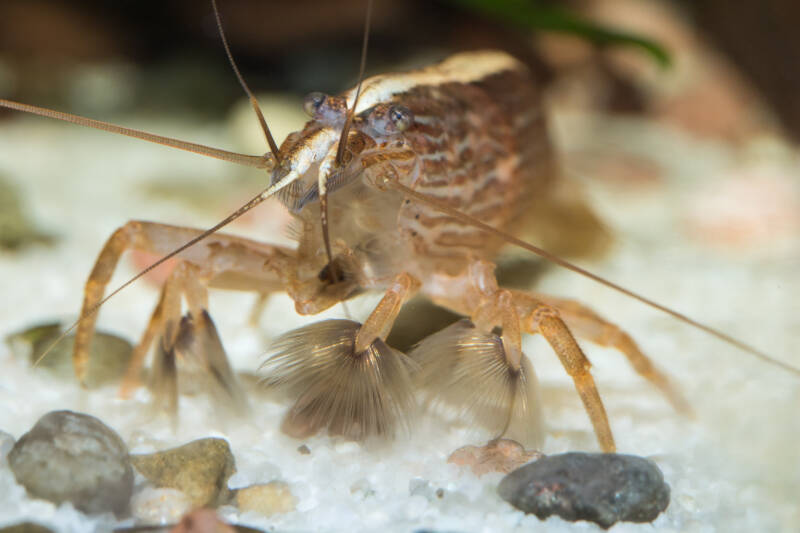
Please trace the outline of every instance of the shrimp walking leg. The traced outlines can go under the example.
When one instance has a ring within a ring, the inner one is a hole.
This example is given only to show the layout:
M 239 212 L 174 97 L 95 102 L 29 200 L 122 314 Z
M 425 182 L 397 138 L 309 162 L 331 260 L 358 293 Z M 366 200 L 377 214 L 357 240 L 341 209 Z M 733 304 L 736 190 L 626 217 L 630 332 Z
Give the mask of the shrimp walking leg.
M 543 304 L 535 307 L 530 314 L 526 330 L 532 333 L 541 333 L 551 346 L 559 358 L 566 371 L 572 378 L 592 424 L 599 443 L 603 452 L 614 452 L 616 447 L 605 409 L 590 371 L 591 365 L 570 331 L 555 309 Z
M 641 350 L 633 339 L 618 326 L 601 317 L 586 306 L 573 300 L 558 298 L 547 295 L 532 294 L 532 297 L 557 309 L 561 317 L 575 336 L 601 346 L 614 348 L 625 356 L 635 371 L 660 390 L 671 404 L 677 411 L 686 415 L 692 415 L 692 409 L 689 403 L 674 384 L 670 380 Z
M 355 346 L 356 352 L 361 352 L 377 338 L 384 340 L 390 331 L 404 302 L 410 298 L 420 285 L 418 281 L 406 273 L 400 273 L 395 279 L 378 304 L 361 327 L 356 337 Z
M 459 299 L 448 298 L 444 295 L 434 296 L 434 301 L 470 317 L 477 330 L 483 330 L 487 336 L 493 328 L 501 328 L 498 353 L 503 357 L 507 372 L 511 375 L 523 368 L 522 362 L 527 360 L 519 347 L 519 335 L 521 331 L 533 334 L 542 334 L 558 356 L 567 373 L 571 376 L 589 417 L 602 450 L 610 453 L 616 449 L 605 409 L 590 371 L 591 365 L 556 308 L 538 300 L 526 293 L 509 291 L 498 287 L 493 271 L 494 265 L 484 261 L 475 261 L 466 274 L 471 282 L 461 284 L 468 289 L 462 292 Z M 440 352 L 436 357 L 440 359 L 448 357 L 452 353 L 473 351 L 477 357 L 480 350 L 471 346 L 480 346 L 471 337 L 463 335 L 452 340 L 456 351 L 445 349 L 446 343 L 437 345 L 435 341 L 424 341 L 412 355 L 421 360 L 423 365 L 434 358 L 427 348 L 437 346 Z M 495 407 L 502 408 L 505 400 L 506 421 L 504 429 L 518 416 L 515 412 L 517 402 L 523 398 L 528 404 L 538 401 L 533 393 L 522 395 L 512 387 L 520 387 L 515 381 L 507 379 L 508 391 L 493 393 L 496 398 Z M 497 373 L 497 356 L 485 358 L 485 363 L 462 367 L 470 368 L 471 380 L 462 379 L 460 384 L 446 381 L 445 386 L 462 385 L 470 381 L 476 388 L 490 376 Z M 533 383 L 532 368 L 525 378 L 526 383 Z M 423 371 L 423 375 L 431 376 L 432 372 Z M 433 381 L 428 381 L 427 386 L 435 385 Z
M 158 303 L 134 355 L 134 367 L 129 373 L 129 377 L 134 375 L 154 337 L 161 331 L 169 339 L 178 333 L 164 331 L 167 324 L 178 325 L 174 317 L 180 318 L 180 298 L 183 293 L 193 315 L 198 316 L 199 310 L 207 307 L 206 287 L 216 287 L 235 290 L 249 290 L 263 293 L 285 289 L 291 274 L 296 268 L 296 258 L 292 250 L 223 234 L 216 234 L 179 254 L 180 263 L 165 285 Z M 162 255 L 199 234 L 201 230 L 140 221 L 131 221 L 115 231 L 103 247 L 85 285 L 81 320 L 77 330 L 73 356 L 75 371 L 79 380 L 84 381 L 89 354 L 88 347 L 94 332 L 97 315 L 95 311 L 115 270 L 120 257 L 126 250 L 140 250 Z

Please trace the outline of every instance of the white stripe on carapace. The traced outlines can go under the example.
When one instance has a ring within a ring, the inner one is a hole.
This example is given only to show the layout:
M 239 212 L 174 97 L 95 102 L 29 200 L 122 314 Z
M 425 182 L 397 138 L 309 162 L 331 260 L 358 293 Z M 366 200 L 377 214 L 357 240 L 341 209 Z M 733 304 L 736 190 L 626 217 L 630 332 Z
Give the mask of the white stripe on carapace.
M 525 68 L 522 64 L 507 53 L 493 50 L 484 50 L 457 54 L 440 63 L 425 68 L 404 73 L 380 75 L 366 79 L 363 83 L 356 113 L 359 113 L 379 103 L 391 101 L 392 96 L 406 92 L 417 86 L 435 86 L 447 83 L 467 83 L 480 80 L 492 74 L 514 69 Z M 355 95 L 355 88 L 345 94 L 348 108 L 352 106 Z

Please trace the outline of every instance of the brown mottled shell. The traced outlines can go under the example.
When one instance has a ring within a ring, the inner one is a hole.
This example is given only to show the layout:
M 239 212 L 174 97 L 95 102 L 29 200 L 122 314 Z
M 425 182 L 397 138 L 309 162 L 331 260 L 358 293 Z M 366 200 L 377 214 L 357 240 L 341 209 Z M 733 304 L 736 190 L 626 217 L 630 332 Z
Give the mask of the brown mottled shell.
M 463 212 L 507 231 L 515 232 L 537 197 L 546 194 L 553 182 L 553 157 L 542 109 L 540 92 L 528 68 L 503 52 L 485 51 L 459 54 L 439 64 L 409 73 L 378 76 L 365 80 L 348 145 L 351 177 L 372 171 L 364 161 L 391 165 L 396 171 L 397 179 L 415 190 L 443 201 Z M 353 251 L 362 268 L 360 283 L 364 288 L 378 288 L 395 274 L 404 271 L 423 281 L 435 272 L 458 274 L 475 258 L 492 259 L 504 242 L 470 226 L 465 226 L 435 210 L 410 201 L 395 193 L 377 190 L 365 180 L 344 179 L 329 196 L 330 236 Z M 321 268 L 319 210 L 313 204 L 316 172 L 303 178 L 303 185 L 287 194 L 283 200 L 300 212 L 304 225 L 300 248 L 308 251 L 315 268 Z M 371 112 L 400 104 L 409 111 L 414 120 L 405 131 L 383 135 L 371 126 Z M 311 120 L 298 136 L 287 140 L 281 149 L 289 158 L 324 135 L 325 125 Z M 344 95 L 351 107 L 354 91 Z M 406 149 L 402 160 L 397 145 Z

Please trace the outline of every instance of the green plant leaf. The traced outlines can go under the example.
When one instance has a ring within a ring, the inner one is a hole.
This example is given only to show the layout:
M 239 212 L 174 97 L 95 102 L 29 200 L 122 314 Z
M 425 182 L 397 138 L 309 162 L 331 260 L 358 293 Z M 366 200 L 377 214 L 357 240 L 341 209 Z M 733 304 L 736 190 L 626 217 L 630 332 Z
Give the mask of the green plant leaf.
M 448 0 L 451 2 L 471 10 L 482 13 L 505 23 L 523 28 L 566 33 L 582 37 L 599 46 L 633 46 L 645 50 L 661 67 L 668 67 L 671 62 L 670 55 L 663 46 L 653 40 L 638 34 L 601 25 L 559 8 L 540 4 L 533 0 Z

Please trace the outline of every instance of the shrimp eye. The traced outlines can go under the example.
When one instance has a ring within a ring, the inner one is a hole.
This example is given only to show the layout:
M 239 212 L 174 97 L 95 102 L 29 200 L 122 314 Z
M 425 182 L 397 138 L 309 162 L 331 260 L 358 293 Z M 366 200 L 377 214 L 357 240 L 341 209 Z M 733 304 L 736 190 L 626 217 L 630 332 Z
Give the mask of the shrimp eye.
M 408 108 L 402 105 L 392 104 L 377 104 L 368 117 L 369 124 L 375 131 L 385 135 L 389 135 L 398 133 L 407 130 L 413 122 L 413 114 Z
M 311 92 L 305 97 L 303 105 L 304 110 L 309 116 L 314 117 L 316 113 L 320 108 L 327 98 L 326 94 L 319 92 Z
M 393 105 L 389 110 L 389 118 L 397 132 L 401 132 L 407 130 L 413 122 L 413 115 L 410 109 L 402 105 Z

